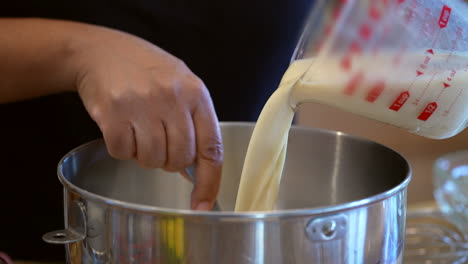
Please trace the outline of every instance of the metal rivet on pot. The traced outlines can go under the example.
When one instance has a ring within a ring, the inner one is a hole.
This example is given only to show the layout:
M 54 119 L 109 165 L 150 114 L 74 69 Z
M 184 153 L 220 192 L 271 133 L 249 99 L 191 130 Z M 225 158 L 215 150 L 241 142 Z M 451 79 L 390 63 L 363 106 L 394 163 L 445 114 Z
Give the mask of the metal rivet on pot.
M 321 230 L 323 235 L 326 237 L 331 237 L 335 234 L 336 228 L 336 222 L 332 220 L 328 222 L 327 222 L 323 225 Z
M 346 215 L 335 215 L 314 219 L 312 219 L 307 225 L 305 231 L 308 238 L 312 241 L 328 241 L 332 240 L 339 239 L 346 235 Z

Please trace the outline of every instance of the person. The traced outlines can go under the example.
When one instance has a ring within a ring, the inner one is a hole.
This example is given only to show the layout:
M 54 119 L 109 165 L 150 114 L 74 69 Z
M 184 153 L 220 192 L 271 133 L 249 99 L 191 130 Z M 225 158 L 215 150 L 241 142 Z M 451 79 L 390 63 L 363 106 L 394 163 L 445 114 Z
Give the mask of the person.
M 195 162 L 198 168 L 192 203 L 193 209 L 206 210 L 213 205 L 219 185 L 222 162 L 222 146 L 218 121 L 255 121 L 267 99 L 276 88 L 289 63 L 312 0 L 202 1 L 177 0 L 58 1 L 23 0 L 3 2 L 0 11 L 0 115 L 3 124 L 0 135 L 3 140 L 1 155 L 3 176 L 0 191 L 0 250 L 17 259 L 48 260 L 63 260 L 64 254 L 63 247 L 47 245 L 40 239 L 43 233 L 63 226 L 62 189 L 54 173 L 59 159 L 71 149 L 92 139 L 103 137 L 111 155 L 120 159 L 135 159 L 141 166 L 163 168 L 170 171 L 178 171 Z

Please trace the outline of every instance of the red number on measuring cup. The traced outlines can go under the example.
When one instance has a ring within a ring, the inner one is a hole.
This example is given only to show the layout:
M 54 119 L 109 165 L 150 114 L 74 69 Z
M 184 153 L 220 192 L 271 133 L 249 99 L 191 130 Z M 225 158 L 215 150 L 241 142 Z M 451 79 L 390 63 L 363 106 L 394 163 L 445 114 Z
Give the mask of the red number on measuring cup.
M 423 121 L 427 121 L 436 110 L 438 106 L 436 102 L 431 102 L 433 103 L 429 103 L 424 110 L 419 116 L 418 119 Z
M 401 108 L 406 102 L 409 98 L 410 97 L 410 93 L 407 91 L 403 92 L 402 92 L 395 101 L 390 107 L 389 109 L 396 111 L 399 111 Z
M 450 18 L 451 12 L 451 8 L 449 6 L 445 5 L 444 6 L 441 12 L 441 14 L 439 20 L 439 27 L 441 28 L 445 28 L 448 24 Z

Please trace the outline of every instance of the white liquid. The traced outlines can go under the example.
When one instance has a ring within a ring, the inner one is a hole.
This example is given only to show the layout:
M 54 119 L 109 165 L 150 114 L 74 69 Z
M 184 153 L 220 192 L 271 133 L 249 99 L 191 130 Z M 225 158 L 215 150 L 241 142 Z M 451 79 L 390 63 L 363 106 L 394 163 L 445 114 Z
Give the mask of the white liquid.
M 414 65 L 420 65 L 425 59 L 426 55 L 422 52 L 415 55 L 407 56 L 406 61 L 407 65 L 399 70 L 395 70 L 393 65 L 389 63 L 388 57 L 383 56 L 379 58 L 363 57 L 356 63 L 365 72 L 367 77 L 357 89 L 356 93 L 351 96 L 343 93 L 346 85 L 352 76 L 342 73 L 338 60 L 328 60 L 324 62 L 320 62 L 320 66 L 308 72 L 301 81 L 297 83 L 292 94 L 295 102 L 314 102 L 328 105 L 402 128 L 425 137 L 440 139 L 451 137 L 455 135 L 465 128 L 468 115 L 468 91 L 464 91 L 468 86 L 468 54 L 459 54 L 437 53 L 431 56 L 430 62 L 422 75 L 417 76 L 415 71 L 420 69 Z M 383 78 L 385 82 L 385 88 L 378 98 L 372 103 L 366 100 L 367 95 L 376 83 Z M 407 91 L 411 95 L 404 105 L 397 112 L 389 109 L 401 93 Z M 428 103 L 437 102 L 437 109 L 426 121 L 417 118 L 425 111 Z M 449 84 L 448 88 L 444 88 L 444 83 Z
M 278 193 L 281 175 L 286 154 L 288 134 L 294 114 L 294 112 L 290 105 L 290 93 L 296 81 L 300 78 L 307 68 L 299 66 L 299 63 L 294 63 L 283 77 L 282 81 L 279 87 L 268 100 L 261 113 L 252 135 L 247 152 L 240 183 L 236 204 L 235 211 L 254 211 L 273 210 Z
M 397 126 L 427 137 L 442 138 L 453 136 L 465 128 L 468 115 L 468 91 L 464 91 L 464 86 L 468 86 L 468 56 L 443 53 L 437 53 L 431 57 L 431 62 L 422 75 L 417 76 L 413 67 L 427 56 L 422 51 L 421 55 L 415 55 L 407 58 L 406 62 L 408 66 L 397 72 L 388 61 L 388 57 L 362 57 L 356 63 L 357 67 L 364 69 L 367 74 L 374 77 L 363 79 L 353 95 L 344 94 L 343 91 L 352 76 L 341 72 L 339 60 L 329 58 L 325 61 L 302 60 L 292 63 L 285 74 L 279 87 L 269 99 L 264 107 L 253 132 L 246 156 L 236 203 L 235 211 L 265 211 L 274 210 L 279 188 L 287 147 L 288 134 L 294 114 L 293 108 L 297 103 L 310 102 L 321 103 Z M 374 102 L 365 101 L 366 95 L 379 79 L 385 80 L 385 88 Z M 403 91 L 409 91 L 410 97 L 398 111 L 388 109 Z M 437 110 L 424 122 L 417 117 L 426 110 L 427 104 L 437 101 Z M 449 83 L 450 87 L 443 89 L 443 82 Z M 456 75 L 451 77 L 452 69 L 456 69 Z M 313 62 L 315 66 L 307 71 Z

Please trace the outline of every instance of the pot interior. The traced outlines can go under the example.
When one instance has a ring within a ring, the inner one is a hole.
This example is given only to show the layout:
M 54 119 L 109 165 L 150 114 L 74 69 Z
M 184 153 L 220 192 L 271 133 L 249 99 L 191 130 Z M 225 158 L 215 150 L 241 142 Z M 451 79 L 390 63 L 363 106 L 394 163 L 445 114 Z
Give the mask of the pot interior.
M 288 151 L 276 209 L 301 209 L 344 204 L 372 197 L 406 184 L 410 174 L 410 168 L 407 162 L 401 155 L 386 147 L 371 141 L 357 138 L 339 132 L 293 127 L 290 133 Z M 64 177 L 73 185 L 91 193 L 121 201 L 144 205 L 178 209 L 189 209 L 192 184 L 177 173 L 169 173 L 159 169 L 142 169 L 135 162 L 116 160 L 108 155 L 103 141 L 98 140 L 78 148 L 67 155 L 59 165 L 59 177 Z M 222 183 L 218 198 L 218 202 L 223 210 L 233 211 L 245 154 L 254 124 L 244 123 L 221 123 L 225 151 Z

